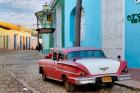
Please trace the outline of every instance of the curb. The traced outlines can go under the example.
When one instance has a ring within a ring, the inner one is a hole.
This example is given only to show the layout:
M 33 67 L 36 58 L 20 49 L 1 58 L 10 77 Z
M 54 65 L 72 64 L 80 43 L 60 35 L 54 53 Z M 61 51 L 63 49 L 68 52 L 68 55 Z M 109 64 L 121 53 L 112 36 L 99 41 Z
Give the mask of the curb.
M 121 81 L 115 82 L 115 84 L 123 87 L 129 88 L 136 91 L 140 91 L 140 82 L 133 80 L 128 80 L 124 81 Z

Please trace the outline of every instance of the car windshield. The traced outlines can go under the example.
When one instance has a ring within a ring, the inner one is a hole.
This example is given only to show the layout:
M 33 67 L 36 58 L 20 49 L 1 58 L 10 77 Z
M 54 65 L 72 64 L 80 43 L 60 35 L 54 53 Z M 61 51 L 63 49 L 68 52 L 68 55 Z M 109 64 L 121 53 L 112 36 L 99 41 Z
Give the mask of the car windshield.
M 84 50 L 82 51 L 77 51 L 71 52 L 68 54 L 67 55 L 68 60 L 69 59 L 72 59 L 77 58 L 75 59 L 84 58 L 106 58 L 106 57 L 103 51 L 101 50 Z

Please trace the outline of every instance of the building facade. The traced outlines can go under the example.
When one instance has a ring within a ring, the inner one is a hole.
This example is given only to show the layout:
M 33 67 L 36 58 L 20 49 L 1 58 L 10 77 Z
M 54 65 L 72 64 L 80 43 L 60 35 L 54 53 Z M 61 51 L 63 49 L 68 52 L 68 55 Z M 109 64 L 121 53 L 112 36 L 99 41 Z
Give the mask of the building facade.
M 125 52 L 124 54 L 125 48 L 125 37 L 124 39 L 125 35 L 124 31 L 125 29 L 125 25 L 124 27 L 125 19 L 125 12 L 124 14 L 125 9 L 124 4 L 125 6 L 125 1 L 123 0 L 103 0 L 102 5 L 102 14 L 103 18 L 102 23 L 102 33 L 103 46 L 102 46 L 107 56 L 114 59 L 116 59 L 118 55 L 122 56 L 124 59 Z
M 117 59 L 118 54 L 119 55 L 124 59 L 128 60 L 128 66 L 131 68 L 140 68 L 140 59 L 139 54 L 140 56 L 140 50 L 139 48 L 140 44 L 138 41 L 140 38 L 140 30 L 139 32 L 140 26 L 139 27 L 140 19 L 140 4 L 139 0 L 82 0 L 81 18 L 81 22 L 80 27 L 81 25 L 80 36 L 80 46 L 82 47 L 84 46 L 102 48 L 105 52 L 105 53 L 108 57 L 113 59 Z M 75 26 L 76 6 L 77 0 L 52 0 L 51 4 L 50 5 L 54 13 L 53 22 L 55 26 L 56 31 L 54 32 L 53 39 L 51 39 L 55 42 L 53 42 L 54 46 L 52 47 L 74 47 L 75 37 Z
M 140 32 L 139 33 L 140 25 L 139 27 L 140 21 L 139 22 L 140 16 L 140 1 L 138 0 L 107 0 L 103 0 L 103 31 L 103 46 L 104 50 L 109 57 L 114 58 L 118 56 L 116 55 L 121 55 L 122 57 L 128 61 L 128 66 L 131 68 L 140 68 L 140 57 L 139 59 L 140 51 L 139 49 L 140 43 L 138 43 Z
M 43 10 L 40 11 L 36 13 L 35 14 L 37 18 L 39 24 L 40 25 L 36 28 L 43 29 L 45 28 L 46 30 L 46 32 L 44 33 L 40 33 L 40 37 L 42 38 L 43 51 L 44 53 L 48 53 L 50 49 L 51 48 L 56 47 L 60 48 L 64 47 L 64 24 L 65 26 L 64 21 L 64 0 L 53 0 L 53 1 L 49 7 L 46 2 L 45 6 L 44 4 L 43 6 Z M 51 32 L 49 32 L 47 31 L 48 29 L 51 30 L 55 30 Z
M 64 29 L 65 26 L 64 21 L 65 23 L 64 18 L 64 13 L 65 15 L 64 10 L 64 4 L 65 0 L 53 0 L 53 1 L 50 6 L 51 10 L 52 8 L 53 16 L 53 22 L 55 30 L 53 34 L 53 39 L 54 37 L 53 43 L 53 47 L 57 47 L 60 48 L 64 47 L 65 41 L 64 42 L 65 39 L 64 32 L 65 34 Z
M 31 40 L 32 36 L 30 35 L 34 32 L 30 29 L 28 29 L 23 27 L 8 23 L 4 22 L 0 22 L 0 50 L 14 50 L 12 49 L 17 50 L 15 49 L 22 50 L 36 48 L 34 47 L 37 46 L 32 44 L 33 41 Z M 36 40 L 37 42 L 37 39 Z
M 102 44 L 101 35 L 101 1 L 99 0 L 82 0 L 82 4 L 81 19 L 81 29 L 80 40 L 80 44 L 81 48 L 83 46 L 87 46 L 100 47 L 100 49 Z M 65 47 L 72 47 L 74 46 L 75 34 L 75 22 L 76 10 L 76 6 L 77 0 L 65 0 L 65 13 L 64 11 L 65 17 L 65 23 L 64 21 L 65 25 Z
M 131 67 L 140 68 L 140 56 L 139 58 L 140 52 L 140 48 L 139 50 L 140 44 L 139 42 L 140 38 L 140 1 L 138 0 L 125 0 L 125 58 L 128 60 L 130 68 Z
M 46 29 L 53 28 L 52 17 L 51 12 L 50 14 L 51 10 L 50 8 L 47 4 L 47 2 L 44 6 L 43 4 L 43 10 L 36 12 L 35 15 L 37 18 L 37 25 L 38 23 L 37 29 L 42 29 L 40 28 L 44 29 L 45 28 Z M 37 38 L 41 37 L 42 38 L 42 42 L 43 50 L 44 52 L 48 52 L 51 47 L 53 47 L 53 43 L 54 41 L 52 37 L 53 37 L 53 33 L 47 33 L 49 32 L 44 33 L 40 33 L 40 31 L 38 31 L 39 37 Z M 37 43 L 42 43 L 40 42 L 39 42 Z

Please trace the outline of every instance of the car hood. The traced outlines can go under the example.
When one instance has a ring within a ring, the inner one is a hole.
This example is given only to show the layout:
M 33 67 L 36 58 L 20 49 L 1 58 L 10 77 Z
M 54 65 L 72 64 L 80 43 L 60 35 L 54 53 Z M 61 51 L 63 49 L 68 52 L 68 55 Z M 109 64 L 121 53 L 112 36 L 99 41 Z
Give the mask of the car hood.
M 118 72 L 120 66 L 120 62 L 116 60 L 109 59 L 103 58 L 96 58 L 98 59 L 94 58 L 96 59 L 77 59 L 76 62 L 81 64 L 85 66 L 89 71 L 92 75 L 101 74 L 116 73 Z

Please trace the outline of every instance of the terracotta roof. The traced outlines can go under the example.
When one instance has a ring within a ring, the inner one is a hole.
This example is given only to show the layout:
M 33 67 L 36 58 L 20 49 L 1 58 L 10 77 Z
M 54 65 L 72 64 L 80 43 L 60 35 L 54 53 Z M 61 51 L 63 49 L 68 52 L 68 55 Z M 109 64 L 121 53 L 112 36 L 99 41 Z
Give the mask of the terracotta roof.
M 25 28 L 25 27 L 13 24 L 5 22 L 0 21 L 0 28 L 7 30 L 10 30 L 23 31 L 32 33 L 34 31 L 28 28 Z

